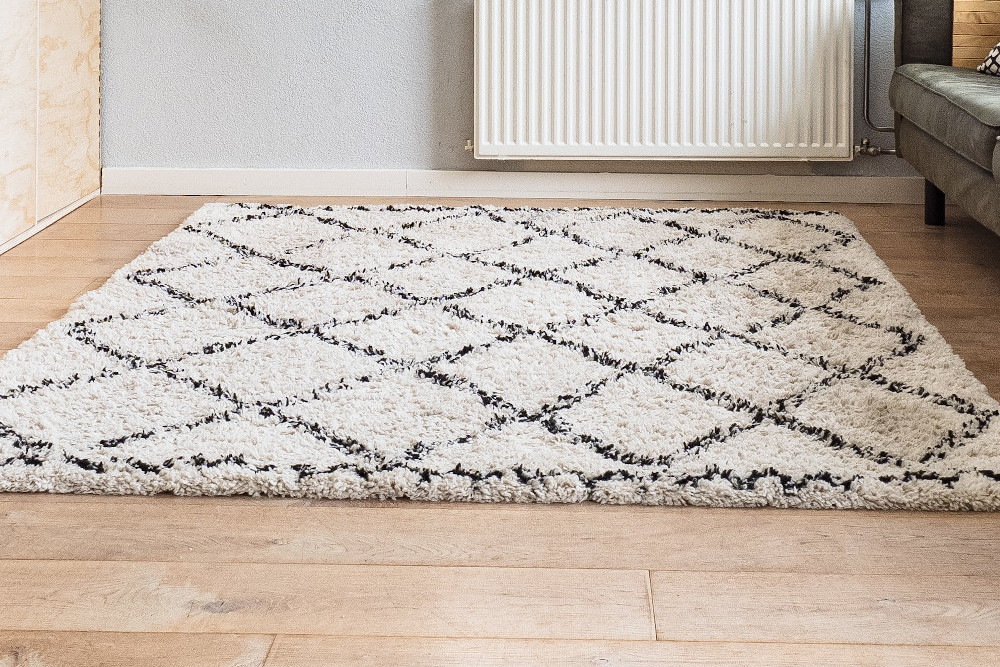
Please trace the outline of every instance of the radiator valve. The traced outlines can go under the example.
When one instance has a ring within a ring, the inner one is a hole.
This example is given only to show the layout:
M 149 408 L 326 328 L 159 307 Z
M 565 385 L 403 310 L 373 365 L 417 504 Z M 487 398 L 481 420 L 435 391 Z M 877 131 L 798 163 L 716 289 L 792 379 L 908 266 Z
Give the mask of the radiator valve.
M 864 138 L 859 146 L 855 146 L 854 149 L 856 155 L 871 156 L 878 156 L 886 152 L 880 147 L 871 145 L 869 138 Z

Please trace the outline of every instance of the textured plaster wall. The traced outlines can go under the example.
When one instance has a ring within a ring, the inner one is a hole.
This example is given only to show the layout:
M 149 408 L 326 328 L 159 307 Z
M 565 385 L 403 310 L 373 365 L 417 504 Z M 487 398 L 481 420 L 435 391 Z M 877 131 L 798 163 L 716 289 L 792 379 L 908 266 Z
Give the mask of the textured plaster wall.
M 186 167 L 366 169 L 467 169 L 625 171 L 697 173 L 858 174 L 912 174 L 896 158 L 863 158 L 850 163 L 531 162 L 477 162 L 462 148 L 473 132 L 473 0 L 103 0 L 103 164 L 107 167 Z M 876 113 L 879 124 L 891 123 L 884 92 L 892 62 L 892 0 L 876 0 Z M 860 109 L 862 3 L 858 2 L 857 101 Z M 856 123 L 857 140 L 869 134 L 859 114 Z M 875 140 L 891 147 L 891 136 L 881 136 Z

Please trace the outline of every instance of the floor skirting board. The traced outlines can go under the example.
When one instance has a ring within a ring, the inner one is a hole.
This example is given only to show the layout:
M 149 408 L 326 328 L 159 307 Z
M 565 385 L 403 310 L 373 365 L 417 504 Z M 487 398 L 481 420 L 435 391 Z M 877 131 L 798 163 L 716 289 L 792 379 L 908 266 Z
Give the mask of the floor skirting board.
M 101 190 L 97 190 L 92 193 L 45 217 L 37 221 L 33 226 L 2 244 L 0 244 L 0 255 L 33 236 L 101 194 Z
M 319 170 L 241 169 L 104 168 L 102 190 L 104 194 L 282 196 L 334 196 L 580 198 L 646 200 L 779 201 L 862 203 L 921 203 L 923 199 L 923 180 L 912 177 L 864 177 L 818 176 L 646 174 L 607 173 L 521 172 L 419 170 Z

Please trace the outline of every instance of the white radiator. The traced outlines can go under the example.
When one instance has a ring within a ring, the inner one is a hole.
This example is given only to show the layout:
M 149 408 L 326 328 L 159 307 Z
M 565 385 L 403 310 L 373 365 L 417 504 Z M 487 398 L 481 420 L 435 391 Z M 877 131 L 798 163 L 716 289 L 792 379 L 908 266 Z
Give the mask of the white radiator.
M 852 158 L 854 0 L 476 0 L 475 156 L 479 158 L 561 159 L 847 160 Z

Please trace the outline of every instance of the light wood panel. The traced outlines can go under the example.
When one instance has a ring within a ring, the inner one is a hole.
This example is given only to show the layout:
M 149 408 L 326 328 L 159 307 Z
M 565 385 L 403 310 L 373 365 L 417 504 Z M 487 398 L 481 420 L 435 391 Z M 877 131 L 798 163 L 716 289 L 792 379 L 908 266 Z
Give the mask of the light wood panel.
M 389 636 L 425 636 L 606 639 L 654 639 L 646 571 L 543 569 L 354 566 L 269 564 L 147 563 L 0 560 L 0 630 L 25 630 L 246 633 L 288 633 Z
M 714 573 L 674 572 L 652 572 L 651 577 L 658 639 L 672 640 L 818 643 L 1000 645 L 1000 581 L 997 577 L 915 576 L 891 575 L 882 576 L 781 573 L 732 573 L 722 578 Z
M 991 50 L 1000 40 L 1000 0 L 955 0 L 955 9 L 953 61 L 955 66 L 973 68 L 980 65 Z
M 70 510 L 56 498 L 44 495 L 0 495 L 0 555 L 0 559 L 28 559 L 472 566 L 743 571 L 1000 576 L 1000 513 L 908 513 L 676 508 L 569 506 L 554 509 L 546 506 L 413 503 L 383 503 L 367 507 L 329 502 L 290 504 L 263 499 L 245 499 L 239 502 L 144 499 L 80 498 Z
M 43 229 L 43 220 L 97 192 L 100 186 L 99 148 L 99 82 L 100 0 L 4 0 L 0 5 L 0 187 L 0 247 Z
M 144 211 L 149 210 L 192 211 L 204 204 L 219 200 L 217 196 L 182 195 L 168 196 L 128 195 L 118 195 L 114 196 L 103 196 L 87 203 L 82 209 L 131 209 Z M 251 198 L 256 202 L 261 198 Z M 249 201 L 246 197 L 241 201 Z
M 30 337 L 48 324 L 40 321 L 32 322 L 16 322 L 3 322 L 0 326 L 0 347 L 8 348 L 12 348 L 19 344 L 23 340 Z
M 140 225 L 125 223 L 97 222 L 95 223 L 81 223 L 69 225 L 53 225 L 38 233 L 36 238 L 43 240 L 84 241 L 103 240 L 116 241 L 142 241 L 151 242 L 161 238 L 177 228 L 178 222 L 159 224 L 144 224 Z
M 47 258 L 52 259 L 77 258 L 91 260 L 98 258 L 109 260 L 120 260 L 123 265 L 145 251 L 152 242 L 148 240 L 115 240 L 103 238 L 79 239 L 59 239 L 47 238 L 38 243 L 25 243 L 15 247 L 3 255 L 4 261 L 31 258 Z
M 170 225 L 175 227 L 183 222 L 198 206 L 178 204 L 176 207 L 147 209 L 143 208 L 119 207 L 103 206 L 99 204 L 91 205 L 100 200 L 94 200 L 76 211 L 59 221 L 60 225 L 47 228 L 47 232 L 54 229 L 63 229 L 80 224 L 93 225 L 122 224 L 133 229 L 142 229 L 148 226 Z M 64 233 L 74 233 L 68 230 Z
M 44 218 L 100 189 L 100 156 L 99 133 L 100 99 L 100 0 L 37 0 L 39 29 L 38 116 L 38 219 Z
M 0 245 L 30 228 L 36 220 L 36 200 L 37 62 L 38 54 L 37 31 L 37 0 L 4 0 L 0 5 Z
M 36 320 L 41 324 L 46 324 L 59 318 L 67 311 L 72 302 L 70 298 L 46 300 L 36 299 L 17 299 L 9 298 L 0 301 L 0 323 L 29 321 Z
M 72 294 L 71 299 L 80 294 L 94 281 L 93 277 L 84 276 L 80 277 L 56 277 L 48 275 L 46 276 L 6 276 L 12 279 L 0 281 L 0 309 L 3 309 L 3 300 L 9 299 L 46 301 L 65 298 L 67 294 Z
M 266 667 L 334 667 L 342 665 L 405 665 L 412 667 L 524 666 L 529 665 L 611 665 L 628 666 L 671 665 L 677 667 L 711 666 L 768 667 L 800 667 L 804 665 L 841 665 L 855 667 L 894 666 L 921 667 L 952 667 L 993 664 L 997 656 L 995 649 L 972 647 L 929 647 L 815 644 L 810 645 L 749 643 L 684 642 L 649 642 L 426 639 L 278 636 L 272 649 Z
M 263 667 L 274 638 L 266 635 L 245 635 L 102 633 L 6 632 L 0 634 L 0 667 Z
M 60 268 L 59 275 L 64 278 L 99 277 L 109 277 L 125 262 L 125 258 L 130 257 L 128 253 L 118 253 L 118 257 L 84 256 L 68 256 L 60 259 Z M 13 255 L 0 261 L 0 278 L 20 278 L 24 279 L 43 278 L 52 275 L 52 257 L 24 255 Z M 11 251 L 19 250 L 21 245 Z
M 979 647 L 903 646 L 811 644 L 576 640 L 529 640 L 422 638 L 237 635 L 197 634 L 34 632 L 5 633 L 0 638 L 0 667 L 265 667 L 332 667 L 352 665 L 405 665 L 409 667 L 440 667 L 552 665 L 614 665 L 625 666 L 672 665 L 676 666 L 791 667 L 816 664 L 864 667 L 903 665 L 910 667 L 955 667 L 992 664 L 996 659 L 996 649 Z

